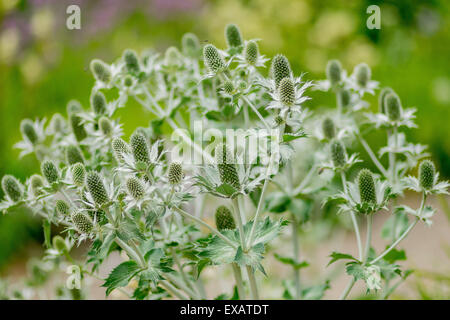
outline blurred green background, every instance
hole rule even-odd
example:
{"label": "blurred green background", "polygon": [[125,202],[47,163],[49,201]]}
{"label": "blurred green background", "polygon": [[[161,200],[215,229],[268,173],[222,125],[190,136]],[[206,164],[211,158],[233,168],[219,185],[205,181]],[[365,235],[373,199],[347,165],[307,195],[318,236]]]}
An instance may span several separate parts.
{"label": "blurred green background", "polygon": [[[0,148],[0,177],[9,171],[22,180],[39,169],[37,161],[32,155],[18,161],[18,150],[13,149],[13,145],[20,140],[19,123],[22,118],[50,117],[53,112],[64,113],[66,104],[70,99],[78,99],[87,107],[93,79],[88,69],[90,60],[98,57],[110,63],[129,47],[140,51],[151,46],[161,51],[171,45],[178,45],[184,32],[195,32],[203,42],[212,42],[221,47],[225,46],[223,31],[225,24],[232,22],[237,23],[246,39],[261,38],[261,51],[270,57],[279,52],[289,57],[295,73],[308,72],[307,79],[323,79],[326,62],[333,57],[339,59],[350,73],[355,65],[364,61],[372,67],[374,79],[397,90],[405,107],[416,107],[419,129],[408,132],[412,141],[427,144],[443,176],[450,177],[450,142],[447,125],[450,113],[450,18],[449,14],[450,2],[445,0],[395,0],[390,1],[364,0],[359,1],[333,0],[328,1],[306,0],[215,0],[126,0],[0,0]],[[41,240],[38,221],[23,214],[0,216],[0,271],[12,257],[17,256],[30,240]],[[148,119],[137,106],[132,106],[120,115],[127,135],[137,126],[148,124]],[[66,25],[66,7],[75,3],[81,7],[81,30],[67,30]],[[381,7],[381,30],[370,30],[366,27],[367,7],[373,3]],[[311,109],[334,106],[333,95],[312,93],[314,99],[308,104]],[[375,133],[367,139],[376,148],[383,143]],[[377,108],[376,97],[371,97],[372,108]]]}

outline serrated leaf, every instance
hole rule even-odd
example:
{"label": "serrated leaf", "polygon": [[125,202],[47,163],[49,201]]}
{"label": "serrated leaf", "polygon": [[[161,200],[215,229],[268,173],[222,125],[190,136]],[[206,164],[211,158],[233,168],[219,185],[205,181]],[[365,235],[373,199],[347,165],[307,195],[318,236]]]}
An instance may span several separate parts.
{"label": "serrated leaf", "polygon": [[331,265],[333,263],[339,260],[345,259],[346,260],[352,260],[357,261],[359,260],[349,254],[342,253],[336,252],[332,252],[329,257],[331,258],[331,259],[327,266]]}
{"label": "serrated leaf", "polygon": [[310,266],[308,265],[310,264],[306,261],[304,261],[298,262],[292,258],[282,256],[276,253],[275,252],[274,256],[276,259],[282,263],[289,265],[290,265],[296,270]]}
{"label": "serrated leaf", "polygon": [[346,266],[346,273],[349,275],[354,277],[355,279],[356,280],[361,279],[365,280],[365,272],[364,268],[360,263],[356,262],[348,262]]}
{"label": "serrated leaf", "polygon": [[265,202],[265,206],[268,211],[274,213],[280,213],[284,212],[288,210],[288,206],[291,200],[289,196],[284,193],[280,192],[276,192],[269,194],[266,198]]}
{"label": "serrated leaf", "polygon": [[132,261],[127,261],[122,263],[112,270],[105,282],[102,286],[107,288],[106,293],[107,297],[115,288],[126,286],[133,277],[139,272],[140,268],[136,262]]}

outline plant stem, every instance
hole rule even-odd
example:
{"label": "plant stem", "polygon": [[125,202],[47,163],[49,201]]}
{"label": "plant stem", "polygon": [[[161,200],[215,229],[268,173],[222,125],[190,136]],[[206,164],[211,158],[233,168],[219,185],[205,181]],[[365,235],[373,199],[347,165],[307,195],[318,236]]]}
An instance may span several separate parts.
{"label": "plant stem", "polygon": [[232,201],[233,207],[236,218],[238,225],[239,232],[240,236],[241,245],[243,252],[246,252],[246,247],[244,230],[243,225],[242,216],[240,210],[238,201],[237,197],[236,197],[232,199]]}
{"label": "plant stem", "polygon": [[257,109],[251,102],[247,97],[243,96],[243,100],[248,104],[253,111],[258,117],[264,125],[266,129],[270,131],[270,127],[267,123],[264,118]]}
{"label": "plant stem", "polygon": [[199,299],[199,296],[192,290],[186,286],[183,282],[178,280],[177,278],[173,276],[169,273],[167,273],[164,275],[166,279],[173,283],[181,289],[186,293],[193,299]]}
{"label": "plant stem", "polygon": [[341,295],[340,300],[345,300],[353,287],[356,281],[354,277],[352,277],[346,288],[344,290],[342,294]]}
{"label": "plant stem", "polygon": [[141,260],[141,257],[128,245],[123,241],[120,238],[116,237],[115,240],[116,243],[133,259],[137,262],[139,263],[142,268],[146,268],[146,265],[145,260]]}
{"label": "plant stem", "polygon": [[[293,254],[295,262],[298,263],[299,261],[299,253],[300,249],[299,247],[298,226],[298,222],[294,214],[292,214],[292,233],[291,238],[293,246]],[[296,291],[296,299],[299,300],[301,299],[301,292],[300,273],[300,269],[298,268],[293,268],[294,274],[294,279]]]}
{"label": "plant stem", "polygon": [[256,282],[255,276],[253,271],[251,267],[247,265],[246,268],[247,273],[249,280],[251,291],[253,301],[254,300],[259,300],[259,295]]}
{"label": "plant stem", "polygon": [[366,265],[364,264],[366,263],[368,258],[369,252],[371,246],[372,234],[373,218],[373,214],[369,214],[367,217],[367,234],[365,248],[364,254],[364,258],[362,262],[362,265]]}
{"label": "plant stem", "polygon": [[397,174],[396,173],[396,154],[398,146],[397,131],[397,126],[394,126],[393,130],[394,144],[394,148],[395,150],[392,156],[393,160],[392,165],[392,180],[394,183],[395,184],[397,179],[396,178]]}
{"label": "plant stem", "polygon": [[163,281],[160,281],[161,286],[163,286],[166,291],[167,291],[174,296],[178,297],[181,300],[189,300],[189,298],[183,295],[184,294],[167,281],[165,280],[161,280]]}
{"label": "plant stem", "polygon": [[238,291],[240,301],[245,299],[245,292],[243,284],[242,276],[240,267],[235,263],[231,263],[231,264],[236,282],[236,284]]}
{"label": "plant stem", "polygon": [[388,173],[381,163],[379,161],[368,144],[363,137],[359,134],[358,133],[358,138],[368,154],[381,173],[386,177],[388,177]]}
{"label": "plant stem", "polygon": [[310,181],[315,171],[316,167],[317,166],[313,164],[312,166],[305,177],[297,188],[296,188],[290,193],[294,196],[299,195],[297,194],[301,193],[304,188]]}

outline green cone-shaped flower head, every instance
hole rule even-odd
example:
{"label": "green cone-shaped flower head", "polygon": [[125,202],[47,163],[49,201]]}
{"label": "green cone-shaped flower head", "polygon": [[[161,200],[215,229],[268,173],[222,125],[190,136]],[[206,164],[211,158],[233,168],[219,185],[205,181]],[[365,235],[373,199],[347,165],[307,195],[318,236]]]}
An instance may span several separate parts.
{"label": "green cone-shaped flower head", "polygon": [[79,142],[86,138],[87,137],[87,133],[82,122],[82,118],[76,114],[74,113],[73,113],[69,115],[69,119],[72,131],[77,141]]}
{"label": "green cone-shaped flower head", "polygon": [[180,184],[184,176],[183,169],[181,164],[177,162],[172,162],[169,167],[168,172],[168,178],[169,184],[174,185]]}
{"label": "green cone-shaped flower head", "polygon": [[385,106],[388,117],[391,121],[397,121],[400,119],[402,112],[402,108],[400,100],[397,94],[393,93],[388,93],[385,98]]}
{"label": "green cone-shaped flower head", "polygon": [[43,190],[42,189],[44,186],[44,182],[42,176],[36,174],[31,176],[30,181],[31,189],[32,193],[35,197],[39,196],[43,194]]}
{"label": "green cone-shaped flower head", "polygon": [[351,102],[351,94],[349,90],[345,89],[342,89],[338,91],[338,99],[340,106],[344,109],[349,107]]}
{"label": "green cone-shaped flower head", "polygon": [[333,139],[335,136],[335,126],[333,120],[332,120],[328,117],[324,119],[322,123],[322,127],[323,135],[329,140]]}
{"label": "green cone-shaped flower head", "polygon": [[77,163],[73,165],[71,169],[72,176],[72,180],[75,185],[79,187],[80,187],[84,186],[85,182],[86,175],[86,171],[84,165],[81,163]]}
{"label": "green cone-shaped flower head", "polygon": [[331,155],[332,161],[335,167],[342,167],[345,165],[346,161],[346,151],[344,145],[339,141],[336,140],[331,143],[330,149],[331,147]]}
{"label": "green cone-shaped flower head", "polygon": [[169,66],[171,66],[178,65],[181,59],[181,55],[179,51],[176,47],[172,46],[168,48],[165,53],[165,64]]}
{"label": "green cone-shaped flower head", "polygon": [[425,160],[420,163],[419,170],[419,182],[421,187],[425,190],[429,190],[433,188],[435,183],[435,167],[432,161],[428,160]]}
{"label": "green cone-shaped flower head", "polygon": [[22,134],[22,136],[32,144],[36,144],[38,141],[38,135],[35,129],[33,122],[29,119],[23,119],[21,122],[20,126]]}
{"label": "green cone-shaped flower head", "polygon": [[258,45],[256,41],[251,40],[247,42],[245,49],[245,59],[248,64],[253,65],[257,62],[259,54],[259,49]]}
{"label": "green cone-shaped flower head", "polygon": [[90,233],[93,229],[94,225],[93,226],[93,222],[90,217],[86,214],[80,211],[72,213],[71,218],[74,225],[77,230],[81,233],[86,234]]}
{"label": "green cone-shaped flower head", "polygon": [[234,91],[234,86],[232,82],[228,80],[224,82],[223,87],[225,92],[229,94],[232,94]]}
{"label": "green cone-shaped flower head", "polygon": [[357,178],[359,191],[360,195],[360,199],[362,203],[370,203],[375,204],[377,201],[376,194],[375,183],[373,175],[371,171],[367,169],[362,169],[359,173]]}
{"label": "green cone-shaped flower head", "polygon": [[282,79],[280,83],[278,88],[278,92],[280,100],[280,102],[287,106],[292,106],[295,102],[295,87],[293,81],[290,77],[285,77],[287,78]]}
{"label": "green cone-shaped flower head", "polygon": [[55,236],[54,236],[52,240],[53,246],[56,250],[60,252],[64,252],[68,250],[65,240],[61,236],[57,235]]}
{"label": "green cone-shaped flower head", "polygon": [[41,165],[41,172],[43,176],[47,181],[50,185],[51,184],[58,181],[59,177],[59,175],[58,170],[56,166],[52,161],[48,160],[45,160]]}
{"label": "green cone-shaped flower head", "polygon": [[126,183],[126,187],[128,192],[134,199],[138,200],[142,198],[144,196],[145,192],[145,187],[142,181],[135,177],[131,177],[127,179]]}
{"label": "green cone-shaped flower head", "polygon": [[215,219],[217,228],[219,231],[226,230],[232,230],[236,228],[235,222],[233,216],[231,212],[226,206],[222,205],[216,209],[215,215]]}
{"label": "green cone-shaped flower head", "polygon": [[182,40],[182,50],[184,54],[191,58],[198,58],[198,57],[200,53],[200,43],[198,38],[195,34],[191,33],[187,33],[183,35]]}
{"label": "green cone-shaped flower head", "polygon": [[104,116],[102,116],[99,120],[99,127],[101,131],[105,136],[109,136],[112,134],[113,130],[113,125],[110,119]]}
{"label": "green cone-shaped flower head", "polygon": [[76,100],[72,100],[68,102],[67,107],[67,114],[69,115],[82,112],[83,110],[83,108],[80,102]]}
{"label": "green cone-shaped flower head", "polygon": [[100,91],[93,91],[91,95],[91,107],[93,112],[97,115],[101,115],[106,113],[107,107],[107,102],[104,94]]}
{"label": "green cone-shaped flower head", "polygon": [[129,146],[123,139],[119,138],[114,138],[112,142],[112,149],[115,157],[117,161],[122,161],[123,159],[123,155],[126,153],[130,153],[130,148]]}
{"label": "green cone-shaped flower head", "polygon": [[369,66],[365,63],[362,63],[355,66],[355,70],[356,80],[359,86],[360,85],[362,87],[366,87],[371,78],[371,70]]}
{"label": "green cone-shaped flower head", "polygon": [[222,57],[218,50],[215,46],[211,44],[208,44],[204,46],[203,51],[203,56],[206,67],[208,68],[210,72],[217,73],[224,70],[226,66],[225,62]]}
{"label": "green cone-shaped flower head", "polygon": [[133,155],[136,162],[143,162],[149,164],[150,162],[150,153],[149,148],[146,137],[141,133],[137,132],[134,132],[130,139],[130,144],[132,152]]}
{"label": "green cone-shaped flower head", "polygon": [[109,83],[111,79],[111,73],[110,68],[107,64],[102,61],[98,59],[95,59],[91,61],[90,66],[91,71],[96,79],[105,83]]}
{"label": "green cone-shaped flower head", "polygon": [[100,206],[108,202],[109,200],[105,186],[102,178],[99,173],[95,172],[96,171],[92,171],[87,174],[86,178],[86,182],[87,188],[93,199],[96,205]]}
{"label": "green cone-shaped flower head", "polygon": [[128,49],[126,49],[123,54],[123,58],[125,63],[126,69],[129,72],[135,74],[139,73],[140,69],[139,60],[137,55],[135,51]]}
{"label": "green cone-shaped flower head", "polygon": [[55,113],[52,117],[51,121],[50,122],[50,127],[54,134],[55,133],[62,133],[65,131],[67,124],[63,116],[59,113]]}
{"label": "green cone-shaped flower head", "polygon": [[379,95],[379,112],[385,114],[387,114],[386,101],[386,96],[391,93],[395,93],[394,92],[391,88],[387,87],[386,87],[382,89]]}
{"label": "green cone-shaped flower head", "polygon": [[330,82],[332,86],[333,86],[339,83],[342,79],[342,67],[340,61],[336,60],[329,60],[326,67],[326,72],[327,78]]}
{"label": "green cone-shaped flower head", "polygon": [[221,182],[224,184],[228,184],[239,190],[241,188],[239,178],[237,171],[231,151],[228,148],[226,144],[219,144],[215,149],[215,156],[216,162],[220,177]]}
{"label": "green cone-shaped flower head", "polygon": [[84,163],[84,160],[82,154],[80,150],[77,146],[73,145],[68,145],[70,146],[66,147],[65,154],[66,160],[69,165],[72,165],[76,163]]}
{"label": "green cone-shaped flower head", "polygon": [[242,45],[243,45],[243,41],[240,30],[238,26],[234,24],[228,24],[225,29],[225,36],[228,47],[238,47]]}
{"label": "green cone-shaped flower head", "polygon": [[291,69],[290,64],[288,60],[284,55],[280,54],[277,54],[272,60],[271,68],[270,72],[272,77],[273,78],[275,83],[275,86],[277,89],[282,79],[291,77]]}
{"label": "green cone-shaped flower head", "polygon": [[131,87],[133,85],[134,81],[133,82],[133,77],[129,75],[126,75],[123,79],[123,85],[126,87]]}
{"label": "green cone-shaped flower head", "polygon": [[68,215],[70,211],[70,208],[67,202],[63,200],[58,199],[57,201],[56,199],[55,207],[57,212],[62,215]]}
{"label": "green cone-shaped flower head", "polygon": [[3,191],[7,197],[11,200],[15,202],[19,201],[22,197],[23,191],[22,192],[22,187],[20,183],[14,176],[10,175],[4,175],[2,179],[2,187]]}

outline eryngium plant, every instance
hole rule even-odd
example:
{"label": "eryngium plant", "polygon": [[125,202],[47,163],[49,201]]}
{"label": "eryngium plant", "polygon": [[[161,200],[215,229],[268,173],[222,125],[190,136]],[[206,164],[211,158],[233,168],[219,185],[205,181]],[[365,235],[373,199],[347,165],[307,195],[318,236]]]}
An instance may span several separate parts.
{"label": "eryngium plant", "polygon": [[[357,255],[333,251],[330,263],[345,259],[349,283],[340,298],[347,298],[356,281],[363,281],[368,290],[384,299],[409,275],[395,261],[400,259],[398,246],[420,220],[429,225],[435,210],[425,202],[432,194],[447,193],[448,183],[440,181],[434,165],[422,145],[407,142],[403,129],[414,128],[414,109],[404,108],[394,89],[386,88],[379,93],[379,105],[371,109],[364,98],[367,94],[376,94],[378,87],[368,64],[358,64],[350,76],[339,61],[333,60],[326,65],[326,80],[304,82],[303,77],[294,73],[286,56],[277,53],[270,63],[259,51],[257,39],[246,39],[237,26],[232,23],[225,28],[227,48],[219,49],[213,44],[200,45],[201,41],[191,32],[182,37],[181,49],[170,47],[162,56],[149,49],[140,53],[127,48],[119,59],[110,64],[95,58],[89,65],[95,82],[88,108],[73,100],[68,102],[66,119],[58,112],[46,127],[45,121],[24,119],[19,126],[24,139],[16,145],[22,156],[34,153],[40,163],[41,175],[35,174],[24,181],[7,174],[0,180],[5,199],[0,203],[0,210],[6,214],[24,206],[43,219],[46,250],[41,262],[32,264],[33,274],[24,282],[23,293],[38,289],[43,279],[59,270],[65,274],[65,263],[79,265],[81,279],[100,276],[98,270],[112,252],[119,251],[124,261],[112,269],[103,284],[107,295],[115,292],[133,299],[215,299],[204,285],[204,270],[214,265],[229,265],[235,279],[235,288],[216,297],[221,299],[276,298],[267,290],[260,292],[262,277],[271,282],[272,269],[265,270],[264,258],[272,254],[278,261],[291,267],[291,275],[282,281],[284,299],[322,298],[332,279],[321,277],[320,281],[300,276],[301,269],[308,266],[308,262],[301,259],[300,250],[303,224],[318,225],[337,214],[337,225],[350,221],[355,233]],[[149,115],[150,126],[137,128],[129,138],[124,137],[116,113],[118,108],[127,107],[129,100],[134,100],[145,108],[142,117]],[[221,132],[231,128],[245,130],[245,142],[216,141],[208,146],[194,138],[194,120],[200,120],[203,126]],[[390,212],[382,233],[388,242],[386,251],[376,252],[372,247],[372,220],[385,218],[377,213],[383,210]],[[270,148],[256,147],[257,151],[266,151],[266,158],[258,154],[243,162],[253,131],[262,129],[269,138]],[[306,94],[313,89],[332,92],[336,97],[337,107],[322,112]],[[170,149],[172,130],[201,162],[181,162]],[[370,131],[380,131],[386,135],[387,145],[375,152],[364,138]],[[422,201],[417,209],[399,204],[406,188],[422,194]],[[81,291],[57,288],[57,297],[81,298],[87,296],[83,280]],[[82,242],[89,248],[88,254],[74,261],[70,251]],[[373,163],[363,163],[354,151],[359,144]],[[364,245],[360,233],[360,220],[367,221],[367,237]],[[51,238],[52,224],[64,227],[63,232]],[[421,160],[417,177],[411,176]],[[293,231],[284,230],[289,222]],[[306,109],[307,101],[314,111]],[[320,210],[333,213],[324,216]]]}

